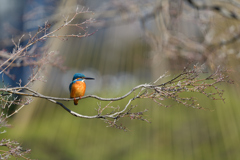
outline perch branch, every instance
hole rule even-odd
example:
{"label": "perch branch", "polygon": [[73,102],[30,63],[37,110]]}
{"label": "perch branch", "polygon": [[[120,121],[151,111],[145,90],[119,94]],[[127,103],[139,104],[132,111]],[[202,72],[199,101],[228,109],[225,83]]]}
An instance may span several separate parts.
{"label": "perch branch", "polygon": [[[133,88],[123,96],[114,98],[104,98],[94,95],[89,95],[81,97],[81,99],[88,98],[94,98],[101,101],[116,101],[121,100],[131,95],[134,91],[138,90],[136,95],[129,99],[126,105],[119,111],[114,110],[110,113],[106,114],[102,114],[100,111],[97,115],[89,116],[80,114],[73,111],[68,108],[59,101],[73,101],[74,98],[63,98],[46,96],[41,94],[26,86],[22,87],[4,88],[0,88],[0,92],[2,92],[1,97],[12,94],[30,97],[35,97],[45,99],[55,104],[59,105],[68,112],[73,115],[77,117],[90,119],[97,118],[105,119],[107,118],[114,119],[114,125],[116,120],[124,116],[127,116],[126,112],[129,108],[132,109],[130,105],[132,101],[138,98],[147,98],[151,99],[155,102],[162,106],[167,106],[162,104],[160,101],[167,99],[171,99],[179,103],[189,107],[197,108],[201,109],[201,108],[194,97],[184,97],[180,96],[181,93],[188,92],[195,92],[200,93],[205,95],[209,98],[215,100],[220,100],[224,101],[222,95],[224,91],[219,89],[216,84],[223,82],[233,83],[228,77],[223,74],[225,70],[221,70],[219,66],[215,73],[205,78],[198,78],[203,73],[202,68],[195,67],[191,70],[184,69],[184,71],[170,80],[164,83],[160,84],[147,84],[142,84],[137,86]],[[209,90],[209,88],[213,88],[215,92]],[[162,78],[166,76],[161,76]],[[218,96],[219,98],[214,97]],[[104,107],[104,109],[108,107]],[[75,98],[76,99],[80,98]]]}

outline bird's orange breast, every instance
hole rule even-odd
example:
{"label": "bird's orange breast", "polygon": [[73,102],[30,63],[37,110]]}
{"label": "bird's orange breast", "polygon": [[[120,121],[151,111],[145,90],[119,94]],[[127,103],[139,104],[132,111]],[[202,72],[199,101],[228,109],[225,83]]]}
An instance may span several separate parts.
{"label": "bird's orange breast", "polygon": [[84,96],[86,88],[86,85],[84,81],[76,81],[76,82],[72,84],[70,96],[72,98],[80,97]]}

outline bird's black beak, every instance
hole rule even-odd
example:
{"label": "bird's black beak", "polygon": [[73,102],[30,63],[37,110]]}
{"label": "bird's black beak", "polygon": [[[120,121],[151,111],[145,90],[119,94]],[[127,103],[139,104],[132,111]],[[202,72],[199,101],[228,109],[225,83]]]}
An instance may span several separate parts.
{"label": "bird's black beak", "polygon": [[83,79],[90,80],[94,80],[96,78],[86,77]]}

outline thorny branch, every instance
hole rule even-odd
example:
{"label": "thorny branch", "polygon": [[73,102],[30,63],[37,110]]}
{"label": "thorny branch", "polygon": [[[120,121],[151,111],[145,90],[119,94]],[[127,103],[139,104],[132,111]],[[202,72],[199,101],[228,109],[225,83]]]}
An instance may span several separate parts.
{"label": "thorny branch", "polygon": [[[189,69],[185,68],[182,73],[178,75],[164,83],[160,84],[156,84],[157,82],[152,83],[154,84],[142,84],[137,86],[133,88],[127,93],[121,97],[113,98],[104,98],[94,95],[88,95],[81,98],[81,99],[88,98],[94,98],[101,101],[116,101],[124,99],[128,97],[134,93],[134,96],[129,99],[125,106],[116,109],[115,107],[110,106],[106,106],[102,109],[99,105],[98,114],[92,116],[84,115],[75,112],[71,110],[59,101],[72,101],[74,98],[63,98],[46,96],[39,93],[35,91],[28,87],[1,88],[0,91],[2,93],[0,96],[1,97],[11,94],[22,96],[41,98],[49,101],[60,106],[68,112],[73,115],[80,118],[85,118],[89,119],[98,118],[102,119],[111,126],[123,129],[125,130],[125,128],[116,124],[119,119],[125,117],[129,117],[132,119],[138,119],[143,120],[148,122],[149,121],[143,118],[143,112],[148,111],[146,110],[142,112],[135,113],[129,112],[137,106],[131,106],[131,102],[137,99],[146,98],[152,100],[161,106],[169,107],[161,102],[166,99],[170,99],[184,105],[184,106],[201,109],[204,109],[194,97],[189,95],[187,96],[182,96],[181,93],[193,92],[202,94],[213,100],[220,100],[224,101],[223,94],[224,90],[219,89],[217,85],[218,84],[223,82],[228,83],[233,83],[226,74],[227,70],[224,70],[219,67],[217,69],[214,73],[204,78],[200,78],[208,72],[204,72],[203,66],[194,66],[193,69]],[[112,113],[103,114],[103,110],[107,108],[112,108]],[[165,77],[167,75],[163,75],[161,78]],[[27,102],[23,102],[26,106]]]}

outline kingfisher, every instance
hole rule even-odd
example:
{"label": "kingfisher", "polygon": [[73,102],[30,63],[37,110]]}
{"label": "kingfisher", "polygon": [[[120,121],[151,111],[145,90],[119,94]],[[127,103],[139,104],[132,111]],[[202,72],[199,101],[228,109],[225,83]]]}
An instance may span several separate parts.
{"label": "kingfisher", "polygon": [[74,104],[77,105],[79,100],[80,99],[75,99],[75,98],[84,96],[86,88],[86,85],[84,81],[87,80],[94,80],[94,78],[87,77],[83,74],[81,73],[77,73],[75,74],[74,75],[72,81],[69,86],[70,96],[70,98],[74,98]]}

